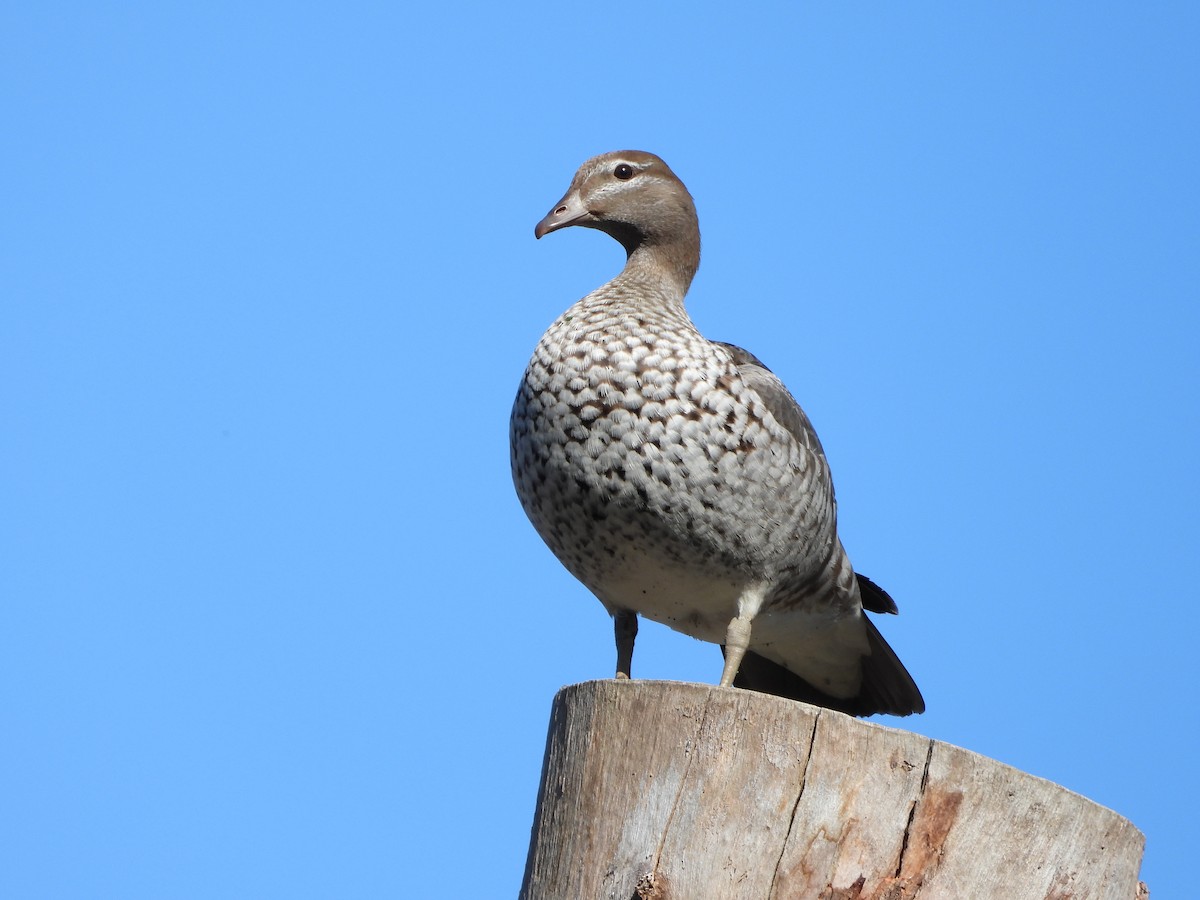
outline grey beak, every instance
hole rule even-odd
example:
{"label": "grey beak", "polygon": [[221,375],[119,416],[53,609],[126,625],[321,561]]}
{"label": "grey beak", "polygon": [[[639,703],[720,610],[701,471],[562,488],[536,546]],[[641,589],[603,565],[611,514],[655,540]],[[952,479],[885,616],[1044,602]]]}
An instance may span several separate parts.
{"label": "grey beak", "polygon": [[535,227],[535,238],[539,239],[549,233],[576,224],[589,217],[589,213],[583,205],[577,193],[570,190],[555,206]]}

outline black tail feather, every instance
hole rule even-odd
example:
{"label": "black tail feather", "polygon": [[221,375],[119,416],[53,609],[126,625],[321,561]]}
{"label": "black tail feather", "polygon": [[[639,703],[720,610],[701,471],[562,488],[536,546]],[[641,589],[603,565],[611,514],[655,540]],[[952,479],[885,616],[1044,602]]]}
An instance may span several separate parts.
{"label": "black tail feather", "polygon": [[855,573],[860,592],[862,606],[866,610],[877,613],[898,614],[898,608],[892,597],[882,588],[865,576],[859,573]]}

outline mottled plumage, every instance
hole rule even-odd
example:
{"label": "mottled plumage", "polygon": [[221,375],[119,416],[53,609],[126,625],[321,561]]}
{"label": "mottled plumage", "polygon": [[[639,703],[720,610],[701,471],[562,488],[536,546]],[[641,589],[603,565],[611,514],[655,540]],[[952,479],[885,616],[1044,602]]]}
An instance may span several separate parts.
{"label": "mottled plumage", "polygon": [[684,309],[684,297],[699,264],[699,232],[693,200],[675,174],[653,154],[625,151],[594,157],[579,169],[567,193],[534,231],[537,237],[571,224],[597,228],[619,240],[629,254],[624,271],[565,311],[540,339],[520,386],[510,421],[513,480],[525,511],[553,553],[615,616],[619,677],[628,677],[638,614],[726,648],[722,682],[777,693],[859,714],[923,712],[924,703],[913,681],[863,611],[896,612],[888,594],[854,572],[837,535],[833,487],[825,454],[806,415],[774,374],[746,350],[701,337]]}

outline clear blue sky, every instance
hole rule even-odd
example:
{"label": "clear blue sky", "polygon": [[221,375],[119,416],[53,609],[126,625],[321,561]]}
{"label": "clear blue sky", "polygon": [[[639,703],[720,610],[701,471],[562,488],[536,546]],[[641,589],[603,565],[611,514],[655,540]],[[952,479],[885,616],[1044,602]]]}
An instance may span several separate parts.
{"label": "clear blue sky", "polygon": [[[620,269],[621,249],[603,234],[575,229],[535,243],[532,231],[584,158],[607,149],[642,148],[662,154],[696,195],[706,250],[689,308],[707,335],[747,346],[784,378],[816,423],[835,470],[844,540],[857,567],[890,590],[902,609],[882,627],[925,691],[927,716],[890,721],[1056,781],[1126,815],[1149,836],[1144,872],[1157,900],[1192,895],[1196,799],[1200,330],[1200,7],[1192,3],[786,5],[734,13],[727,4],[609,6],[553,4],[66,4],[9,2],[0,14],[0,602],[0,896],[15,898],[513,897],[521,880],[551,698],[559,686],[612,673],[612,630],[600,606],[559,567],[525,520],[510,486],[506,428],[513,392],[536,338],[562,309]],[[718,649],[646,625],[635,657],[635,675],[713,682],[721,669]]]}

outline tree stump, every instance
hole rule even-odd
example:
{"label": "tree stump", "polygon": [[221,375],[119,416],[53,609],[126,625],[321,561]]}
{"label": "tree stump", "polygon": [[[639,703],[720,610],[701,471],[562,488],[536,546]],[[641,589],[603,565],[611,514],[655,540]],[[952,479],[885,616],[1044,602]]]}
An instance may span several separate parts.
{"label": "tree stump", "polygon": [[788,900],[792,898],[830,900],[1000,900],[1135,899],[1144,838],[1126,819],[1064,788],[960,748],[776,696],[697,684],[637,680],[588,682],[563,688],[554,703],[521,900]]}

